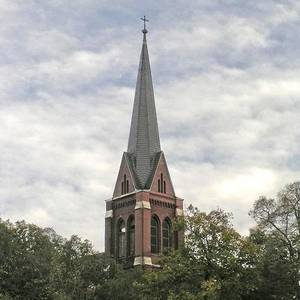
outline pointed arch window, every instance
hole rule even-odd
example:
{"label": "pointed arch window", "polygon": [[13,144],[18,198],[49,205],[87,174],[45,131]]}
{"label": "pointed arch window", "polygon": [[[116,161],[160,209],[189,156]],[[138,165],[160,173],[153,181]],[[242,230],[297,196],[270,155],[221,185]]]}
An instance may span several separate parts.
{"label": "pointed arch window", "polygon": [[118,223],[117,233],[117,243],[118,247],[117,252],[118,257],[121,258],[125,257],[125,235],[126,231],[125,227],[125,223],[121,218]]}
{"label": "pointed arch window", "polygon": [[135,252],[135,221],[134,216],[130,216],[127,223],[128,224],[127,226],[128,244],[128,256],[134,256]]}
{"label": "pointed arch window", "polygon": [[163,222],[162,231],[163,229],[163,250],[164,252],[168,252],[172,247],[172,237],[171,222],[167,217]]}
{"label": "pointed arch window", "polygon": [[159,221],[157,217],[156,216],[152,216],[151,221],[151,253],[158,254],[159,252]]}
{"label": "pointed arch window", "polygon": [[124,174],[123,180],[121,184],[121,193],[124,194],[128,193],[129,191],[129,180],[127,178],[126,174]]}
{"label": "pointed arch window", "polygon": [[160,174],[160,179],[158,179],[158,192],[161,193],[166,193],[166,181],[164,179],[163,173]]}

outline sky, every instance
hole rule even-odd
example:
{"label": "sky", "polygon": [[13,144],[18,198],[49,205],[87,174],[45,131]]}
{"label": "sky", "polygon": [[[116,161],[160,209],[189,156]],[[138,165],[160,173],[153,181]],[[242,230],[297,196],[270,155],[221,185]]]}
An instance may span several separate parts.
{"label": "sky", "polygon": [[126,152],[142,37],[140,17],[146,15],[149,19],[147,35],[162,148],[167,159],[176,194],[185,199],[185,207],[191,204],[204,211],[220,208],[233,213],[235,228],[245,236],[254,224],[248,214],[255,200],[262,195],[272,197],[287,184],[300,179],[300,42],[300,0],[271,1],[211,0],[186,1],[182,0],[163,1],[35,0],[0,0],[0,219],[23,220],[44,227],[51,227],[58,233],[68,238],[73,234],[89,239],[99,251],[104,250],[104,228],[105,200],[111,198],[123,151]]}

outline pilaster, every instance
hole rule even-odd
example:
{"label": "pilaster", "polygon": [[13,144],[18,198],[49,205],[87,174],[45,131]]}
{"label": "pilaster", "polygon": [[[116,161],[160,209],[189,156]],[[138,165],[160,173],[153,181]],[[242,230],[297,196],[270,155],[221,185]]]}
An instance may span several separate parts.
{"label": "pilaster", "polygon": [[149,199],[149,192],[141,191],[136,194],[135,218],[135,234],[136,238],[135,243],[135,257],[151,257],[151,240],[150,242],[151,234],[151,209]]}

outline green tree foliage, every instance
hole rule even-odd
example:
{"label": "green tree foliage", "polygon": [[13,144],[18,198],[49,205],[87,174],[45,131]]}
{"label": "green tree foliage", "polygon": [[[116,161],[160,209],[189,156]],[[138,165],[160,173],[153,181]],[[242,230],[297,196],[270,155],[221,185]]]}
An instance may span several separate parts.
{"label": "green tree foliage", "polygon": [[96,291],[95,295],[97,300],[110,300],[114,299],[119,300],[138,299],[138,292],[135,288],[133,283],[141,279],[142,273],[140,269],[130,269],[125,270],[119,265],[110,278],[98,285]]}
{"label": "green tree foliage", "polygon": [[254,204],[253,210],[249,213],[256,220],[258,225],[256,229],[252,231],[250,238],[260,244],[264,250],[264,255],[260,262],[261,274],[261,292],[266,300],[271,299],[300,299],[300,205],[300,182],[296,182],[286,186],[283,190],[278,193],[276,199],[269,199],[265,197],[260,197]]}
{"label": "green tree foliage", "polygon": [[17,222],[14,226],[7,222],[0,222],[0,244],[0,291],[4,291],[15,299],[47,299],[49,294],[49,281],[52,251],[51,243],[41,228],[24,222]]}
{"label": "green tree foliage", "polygon": [[[49,228],[43,229],[31,224],[27,224],[22,221],[15,224],[0,220],[0,299],[20,299],[24,300],[43,299],[65,300],[74,299],[134,299],[132,282],[136,279],[137,270],[127,273],[111,259],[100,253],[94,251],[90,242],[86,240],[83,241],[75,235],[68,240],[61,237]],[[123,296],[117,297],[120,292]]]}
{"label": "green tree foliage", "polygon": [[230,215],[220,210],[213,211],[208,214],[199,211],[195,208],[191,206],[188,210],[186,216],[176,225],[185,227],[185,244],[184,248],[165,257],[161,261],[162,269],[155,272],[149,272],[144,275],[144,281],[136,284],[138,288],[146,299],[228,299],[248,299],[255,293],[258,280],[256,266],[260,256],[259,247],[253,243],[248,239],[242,237],[234,230],[230,221]]}
{"label": "green tree foliage", "polygon": [[207,214],[193,207],[189,207],[184,217],[178,219],[174,224],[174,230],[181,229],[185,231],[185,245],[180,249],[169,253],[161,258],[160,268],[147,270],[133,269],[125,270],[113,260],[94,250],[90,242],[74,235],[69,239],[65,239],[58,235],[50,228],[43,228],[22,221],[14,224],[0,219],[0,300],[44,300],[132,300],[245,300],[300,300],[299,282],[300,256],[300,182],[287,185],[275,199],[259,198],[250,213],[257,223],[256,227],[251,230],[248,237],[241,236],[232,226],[231,215],[221,210],[214,210]]}

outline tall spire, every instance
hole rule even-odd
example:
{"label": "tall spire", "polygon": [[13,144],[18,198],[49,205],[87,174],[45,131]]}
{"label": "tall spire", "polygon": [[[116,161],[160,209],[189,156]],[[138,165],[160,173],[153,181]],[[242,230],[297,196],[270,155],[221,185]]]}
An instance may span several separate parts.
{"label": "tall spire", "polygon": [[147,32],[145,22],[147,21],[145,17],[142,19],[144,22],[143,37],[143,41],[138,72],[136,87],[133,110],[131,124],[128,146],[128,150],[127,150],[132,157],[136,174],[141,186],[144,188],[153,168],[153,162],[155,154],[161,151],[160,144],[157,120],[153,89],[149,58],[146,36]]}

